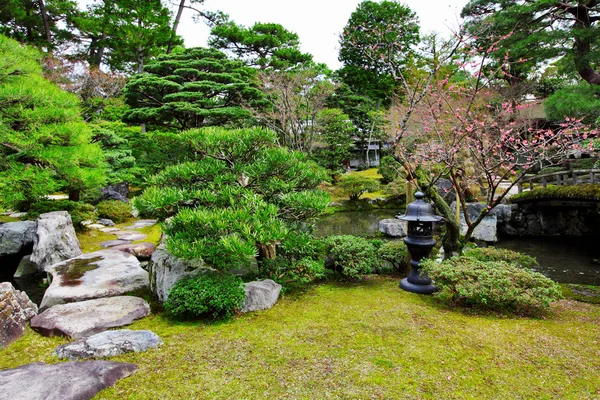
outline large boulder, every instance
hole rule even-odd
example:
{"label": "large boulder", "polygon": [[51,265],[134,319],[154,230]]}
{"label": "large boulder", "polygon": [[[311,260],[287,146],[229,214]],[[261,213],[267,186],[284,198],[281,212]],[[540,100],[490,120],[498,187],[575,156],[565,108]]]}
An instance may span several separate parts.
{"label": "large boulder", "polygon": [[393,237],[397,237],[401,238],[407,236],[407,222],[394,218],[389,219],[384,219],[380,221],[378,227],[379,231],[383,233],[387,236]]}
{"label": "large boulder", "polygon": [[150,289],[157,295],[158,299],[162,302],[166,301],[168,294],[173,286],[184,277],[198,275],[198,274],[214,270],[209,267],[201,260],[184,260],[174,256],[161,246],[158,250],[153,253],[148,267],[150,275]]}
{"label": "large boulder", "polygon": [[32,248],[33,244],[37,225],[35,221],[23,221],[21,222],[12,222],[0,224],[0,257],[7,255],[17,254],[28,248]]}
{"label": "large boulder", "polygon": [[270,280],[256,281],[245,283],[245,300],[241,310],[243,313],[269,309],[277,302],[282,286],[269,279]]}
{"label": "large boulder", "polygon": [[108,298],[91,300],[54,306],[31,319],[30,324],[33,329],[45,336],[64,336],[74,338],[80,338],[105,331],[111,328],[119,327],[131,324],[135,320],[149,315],[150,308],[146,301],[140,298],[131,296],[118,296]]}
{"label": "large boulder", "polygon": [[29,260],[35,264],[43,271],[48,267],[59,262],[76,257],[82,254],[79,243],[74,230],[71,218],[67,211],[58,211],[42,214],[37,221],[37,227],[34,240],[33,252]]}
{"label": "large boulder", "polygon": [[41,311],[55,305],[80,301],[121,295],[132,291],[149,287],[148,273],[141,267],[137,258],[132,255],[117,250],[103,250],[86,254],[56,264],[46,269],[52,276],[52,282],[46,291],[40,305]]}
{"label": "large boulder", "polygon": [[59,358],[74,361],[79,359],[111,357],[132,352],[143,352],[161,345],[164,343],[159,336],[152,332],[147,330],[132,330],[124,329],[122,330],[114,330],[102,332],[91,336],[82,338],[73,342],[66,344],[57,347],[54,354]]}
{"label": "large boulder", "polygon": [[[498,241],[497,232],[497,219],[496,215],[487,215],[479,224],[474,230],[472,236],[473,239],[490,243],[494,243]],[[460,234],[463,235],[467,232],[468,227],[464,219],[461,214]]]}
{"label": "large boulder", "polygon": [[0,348],[7,346],[22,336],[25,330],[28,321],[37,314],[38,308],[29,298],[24,292],[16,290],[10,282],[0,283]]}
{"label": "large boulder", "polygon": [[0,395],[1,399],[20,400],[48,400],[52,399],[69,400],[88,400],[104,389],[112,386],[119,380],[127,377],[137,370],[137,366],[133,364],[104,361],[86,361],[82,362],[69,362],[54,364],[37,363],[29,364],[13,369],[0,370]]}
{"label": "large boulder", "polygon": [[116,200],[121,201],[127,203],[129,202],[128,198],[129,192],[129,185],[125,182],[113,185],[109,185],[102,189],[102,193],[100,201],[111,200]]}

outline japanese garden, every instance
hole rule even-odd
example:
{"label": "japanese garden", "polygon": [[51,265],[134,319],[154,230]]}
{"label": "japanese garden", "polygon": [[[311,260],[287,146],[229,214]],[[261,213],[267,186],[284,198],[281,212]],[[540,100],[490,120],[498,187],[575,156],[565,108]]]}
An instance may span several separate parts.
{"label": "japanese garden", "polygon": [[[459,5],[458,26],[445,34],[424,29],[428,15],[412,10],[410,1],[358,0],[335,32],[337,66],[326,63],[303,46],[303,36],[276,20],[263,19],[245,25],[210,0],[0,0],[0,399],[576,399],[600,399],[600,2],[593,0],[463,0]],[[205,46],[191,46],[187,19],[209,31]]]}

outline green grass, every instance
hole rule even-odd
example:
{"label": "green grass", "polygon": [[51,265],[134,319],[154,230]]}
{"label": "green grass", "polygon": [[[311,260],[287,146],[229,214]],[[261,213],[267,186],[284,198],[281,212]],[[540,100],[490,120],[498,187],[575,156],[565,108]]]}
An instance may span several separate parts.
{"label": "green grass", "polygon": [[[117,236],[112,233],[105,233],[95,229],[91,229],[81,232],[77,232],[77,236],[79,240],[81,247],[83,253],[88,253],[104,249],[100,245],[100,243],[110,240],[116,240]],[[148,235],[145,239],[134,241],[131,243],[144,243],[148,242],[158,246],[162,235],[162,231],[159,224],[139,229],[127,228],[135,222],[135,219],[131,218],[124,222],[113,226],[122,230],[135,231]]]}
{"label": "green grass", "polygon": [[14,218],[7,216],[0,215],[0,223],[17,222],[22,221],[21,219],[15,218]]}
{"label": "green grass", "polygon": [[380,180],[383,179],[383,176],[377,173],[378,169],[379,168],[371,168],[361,171],[351,171],[350,174],[364,177],[372,179]]}
{"label": "green grass", "polygon": [[551,185],[545,188],[539,188],[529,191],[525,191],[519,194],[512,196],[510,200],[514,203],[531,200],[571,199],[576,200],[600,200],[600,184],[583,184],[575,186],[555,186]]}
{"label": "green grass", "polygon": [[[438,304],[435,299],[400,291],[396,279],[372,278],[356,284],[325,284],[314,287],[300,295],[288,295],[270,310],[240,316],[230,321],[216,324],[172,321],[158,314],[134,323],[131,329],[150,329],[163,338],[165,345],[158,350],[115,357],[110,360],[135,363],[140,367],[135,374],[98,395],[98,399],[366,399],[374,398],[399,399],[591,399],[600,397],[599,369],[600,306],[564,300],[556,304],[545,320],[489,315],[478,316],[459,310],[450,310]],[[8,348],[0,351],[0,368],[11,368],[35,361],[56,362],[50,353],[65,339],[43,338],[28,330],[24,337]]]}

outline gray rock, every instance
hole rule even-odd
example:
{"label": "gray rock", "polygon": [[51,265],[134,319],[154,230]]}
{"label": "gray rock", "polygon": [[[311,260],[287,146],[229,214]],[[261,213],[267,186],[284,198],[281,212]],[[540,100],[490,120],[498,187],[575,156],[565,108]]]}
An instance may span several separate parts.
{"label": "gray rock", "polygon": [[[473,232],[472,237],[473,239],[491,243],[497,242],[497,217],[494,215],[489,215],[483,218],[483,219]],[[461,219],[460,232],[463,236],[467,231],[467,225],[464,219],[461,214]]]}
{"label": "gray rock", "polygon": [[105,226],[97,223],[93,224],[87,225],[87,228],[90,229],[95,229],[99,230],[105,228]]}
{"label": "gray rock", "polygon": [[2,399],[19,400],[87,400],[92,398],[98,393],[104,389],[112,386],[119,380],[127,377],[137,370],[137,366],[133,364],[104,361],[84,361],[82,362],[68,362],[55,364],[35,363],[25,365],[17,368],[0,371],[0,395]]}
{"label": "gray rock", "polygon": [[92,220],[83,220],[85,221],[81,221],[80,223],[82,226],[86,227],[94,223],[94,221]]}
{"label": "gray rock", "polygon": [[140,260],[149,260],[154,252],[156,251],[156,246],[151,243],[138,243],[136,244],[127,244],[111,247],[111,250],[116,250],[125,252],[133,255]]}
{"label": "gray rock", "polygon": [[245,284],[245,290],[246,294],[244,304],[241,310],[243,313],[261,310],[269,309],[277,302],[282,286],[271,280],[259,281],[249,282]]}
{"label": "gray rock", "polygon": [[131,242],[131,240],[122,240],[118,239],[120,240],[111,240],[103,242],[100,243],[100,246],[104,248],[108,248],[116,246],[130,244]]}
{"label": "gray rock", "polygon": [[388,236],[393,237],[399,237],[401,238],[407,236],[407,222],[394,218],[389,219],[380,220],[378,230]]}
{"label": "gray rock", "polygon": [[90,253],[58,263],[46,269],[53,277],[52,282],[46,291],[39,308],[44,310],[55,305],[80,301],[120,295],[136,290],[149,287],[148,273],[140,267],[139,262],[134,256],[120,251],[112,250],[103,250]]}
{"label": "gray rock", "polygon": [[109,227],[110,226],[114,226],[115,224],[112,220],[108,219],[100,219],[96,222],[101,225]]}
{"label": "gray rock", "polygon": [[108,200],[116,200],[128,203],[129,188],[127,182],[117,184],[113,185],[109,185],[102,189],[102,195],[99,201]]}
{"label": "gray rock", "polygon": [[138,220],[133,223],[133,225],[129,226],[128,226],[125,228],[132,229],[138,229],[147,227],[155,225],[157,222],[157,220]]}
{"label": "gray rock", "polygon": [[39,267],[34,263],[30,261],[30,254],[22,258],[19,264],[15,273],[14,274],[14,278],[20,278],[24,276],[34,274],[39,271]]}
{"label": "gray rock", "polygon": [[25,330],[28,321],[37,314],[38,310],[37,306],[30,300],[26,293],[15,289],[10,282],[4,282],[0,284],[0,348],[7,346],[22,336]]}
{"label": "gray rock", "polygon": [[139,232],[133,231],[121,231],[119,232],[115,232],[115,235],[121,240],[131,240],[129,241],[142,240],[144,239],[148,236]]}
{"label": "gray rock", "polygon": [[163,248],[159,247],[159,249],[153,253],[151,260],[148,267],[150,275],[150,286],[152,291],[157,295],[158,299],[162,302],[166,301],[169,292],[176,282],[187,276],[191,276],[214,270],[206,266],[202,260],[185,260],[175,257]]}
{"label": "gray rock", "polygon": [[158,335],[148,330],[129,330],[128,329],[107,331],[83,338],[70,343],[58,346],[54,353],[58,358],[73,361],[80,359],[111,357],[132,352],[143,352],[164,344]]}
{"label": "gray rock", "polygon": [[17,254],[27,247],[33,246],[36,228],[37,225],[35,221],[23,221],[21,222],[12,222],[0,224],[0,257],[6,255]]}
{"label": "gray rock", "polygon": [[30,260],[38,266],[42,272],[48,267],[59,262],[76,257],[82,254],[79,242],[76,236],[72,223],[70,215],[65,211],[57,211],[55,212],[41,214],[37,222],[37,229],[35,234],[33,251]]}
{"label": "gray rock", "polygon": [[435,182],[435,186],[438,192],[443,198],[447,204],[449,204],[456,200],[456,192],[454,186],[450,180],[442,178]]}
{"label": "gray rock", "polygon": [[23,217],[28,213],[24,212],[18,212],[16,213],[11,213],[8,215],[10,218],[14,218],[19,219]]}
{"label": "gray rock", "polygon": [[135,320],[147,316],[150,312],[150,307],[143,299],[131,296],[117,296],[107,298],[84,301],[54,306],[31,319],[30,324],[33,329],[45,336],[63,336],[75,338],[80,338],[101,332],[113,328],[131,324]]}
{"label": "gray rock", "polygon": [[105,233],[112,233],[120,231],[120,229],[118,228],[107,227],[107,228],[98,229],[101,231]]}

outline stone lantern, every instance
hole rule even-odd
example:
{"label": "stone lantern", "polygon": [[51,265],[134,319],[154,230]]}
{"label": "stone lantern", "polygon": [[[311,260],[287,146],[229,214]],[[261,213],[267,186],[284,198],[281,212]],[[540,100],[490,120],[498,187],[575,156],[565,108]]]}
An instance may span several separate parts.
{"label": "stone lantern", "polygon": [[443,218],[434,214],[432,206],[422,199],[426,196],[421,192],[417,192],[415,195],[416,200],[407,205],[406,213],[397,217],[400,220],[408,222],[408,233],[404,241],[411,256],[410,266],[411,270],[408,277],[404,279],[400,282],[400,288],[406,291],[422,294],[431,294],[437,290],[437,288],[426,274],[420,272],[420,261],[428,256],[436,243],[433,237],[433,233],[434,223],[442,222]]}

